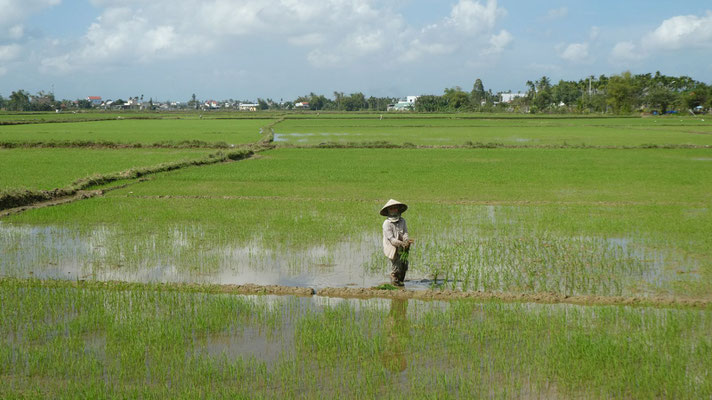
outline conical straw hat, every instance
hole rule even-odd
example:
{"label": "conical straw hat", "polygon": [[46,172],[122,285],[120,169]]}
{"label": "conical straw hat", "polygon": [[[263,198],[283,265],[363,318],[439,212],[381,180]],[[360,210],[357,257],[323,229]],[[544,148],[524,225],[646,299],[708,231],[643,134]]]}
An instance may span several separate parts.
{"label": "conical straw hat", "polygon": [[394,205],[399,207],[401,213],[405,212],[407,210],[408,206],[405,204],[393,199],[390,199],[382,208],[380,211],[380,215],[384,216],[388,216],[388,212],[387,209],[392,206],[394,206]]}

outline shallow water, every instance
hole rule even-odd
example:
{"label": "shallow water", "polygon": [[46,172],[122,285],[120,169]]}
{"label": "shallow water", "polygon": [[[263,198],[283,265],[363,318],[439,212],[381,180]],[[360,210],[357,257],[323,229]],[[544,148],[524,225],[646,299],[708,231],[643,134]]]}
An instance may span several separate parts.
{"label": "shallow water", "polygon": [[[0,222],[0,275],[4,276],[83,280],[111,280],[145,282],[172,282],[277,285],[319,288],[330,287],[374,287],[389,282],[390,264],[382,254],[380,232],[364,233],[345,242],[268,248],[256,236],[248,242],[225,242],[212,245],[199,226],[139,237],[104,225],[84,232],[64,227],[13,225]],[[430,237],[426,234],[412,252],[405,288],[418,290],[434,287],[464,290],[544,292],[549,291],[574,295],[643,295],[666,289],[675,282],[700,280],[697,262],[676,257],[668,250],[647,247],[630,238],[559,237],[555,236],[503,237],[480,236],[473,230],[451,231],[451,236]],[[507,224],[506,217],[494,212],[494,206],[484,206],[482,218],[493,224]]]}
{"label": "shallow water", "polygon": [[317,138],[324,137],[324,138],[333,137],[361,136],[361,133],[334,133],[323,132],[319,133],[274,133],[273,138],[273,142],[287,142],[292,141],[296,139],[297,142],[306,142],[310,140],[308,138]]}

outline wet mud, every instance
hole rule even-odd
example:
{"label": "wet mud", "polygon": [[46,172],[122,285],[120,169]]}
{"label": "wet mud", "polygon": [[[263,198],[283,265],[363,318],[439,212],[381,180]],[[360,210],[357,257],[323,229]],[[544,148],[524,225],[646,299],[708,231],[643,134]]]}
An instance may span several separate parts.
{"label": "wet mud", "polygon": [[24,212],[29,210],[55,206],[103,195],[104,194],[104,190],[80,190],[68,195],[58,195],[49,199],[44,201],[32,202],[29,204],[4,210],[0,210],[0,217],[4,217],[10,215]]}
{"label": "wet mud", "polygon": [[374,288],[325,288],[317,291],[315,295],[327,297],[350,298],[381,298],[427,300],[443,300],[441,301],[468,299],[485,301],[490,300],[509,302],[518,302],[552,304],[559,303],[581,305],[617,305],[698,308],[712,308],[712,298],[684,298],[661,296],[642,297],[581,295],[574,296],[552,293],[520,293],[438,290],[409,290],[405,289],[393,290],[385,290]]}
{"label": "wet mud", "polygon": [[639,306],[670,308],[687,308],[712,309],[712,297],[696,298],[687,298],[667,296],[634,297],[618,296],[601,296],[589,295],[571,296],[553,293],[523,293],[434,290],[410,290],[406,289],[388,290],[374,288],[328,287],[317,290],[310,287],[298,287],[292,286],[244,284],[240,285],[220,284],[160,283],[133,283],[117,281],[79,281],[6,278],[0,278],[0,282],[9,282],[23,286],[55,288],[64,287],[73,287],[91,289],[126,290],[138,289],[199,292],[247,295],[267,295],[316,296],[334,298],[372,299],[372,298],[395,299],[409,299],[425,301],[451,301],[455,300],[496,301],[526,303],[587,305],[597,306],[604,305]]}

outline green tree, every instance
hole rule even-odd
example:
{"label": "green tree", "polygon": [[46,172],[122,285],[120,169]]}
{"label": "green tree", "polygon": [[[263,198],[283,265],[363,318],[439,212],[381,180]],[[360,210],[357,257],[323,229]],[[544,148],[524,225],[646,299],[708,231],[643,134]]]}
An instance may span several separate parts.
{"label": "green tree", "polygon": [[261,98],[259,98],[257,99],[258,105],[258,109],[261,110],[265,110],[269,109],[269,105],[268,102]]}
{"label": "green tree", "polygon": [[[189,108],[196,109],[197,109],[199,105],[197,99],[196,95],[194,92],[191,97],[191,101],[190,99],[187,104]],[[143,100],[143,95],[141,95],[141,100]]]}
{"label": "green tree", "polygon": [[698,106],[702,106],[704,107],[708,100],[709,94],[709,87],[703,83],[699,83],[693,88],[689,89],[682,94],[682,101],[683,105],[686,109],[693,110]]}
{"label": "green tree", "polygon": [[338,110],[344,110],[343,106],[344,94],[343,92],[334,91],[333,94],[334,94],[334,98],[335,108]]}
{"label": "green tree", "polygon": [[420,112],[433,112],[444,111],[448,108],[448,103],[447,99],[443,96],[431,95],[422,95],[416,100],[415,105],[415,111]]}
{"label": "green tree", "polygon": [[478,78],[475,82],[472,90],[470,93],[470,101],[473,107],[477,108],[481,107],[483,101],[487,101],[487,93],[485,90],[482,80]]}
{"label": "green tree", "polygon": [[23,90],[19,90],[12,92],[9,99],[7,103],[7,109],[11,111],[26,111],[30,110],[30,94]]}
{"label": "green tree", "polygon": [[644,100],[651,109],[655,109],[662,113],[667,112],[671,105],[675,104],[677,100],[677,94],[673,91],[665,87],[657,85],[647,88],[647,93]]}
{"label": "green tree", "polygon": [[631,113],[635,107],[635,88],[631,73],[627,71],[619,75],[614,75],[608,80],[607,91],[607,102],[612,107],[612,111],[617,114],[622,114]]}
{"label": "green tree", "polygon": [[562,103],[562,102],[568,106],[572,106],[576,104],[581,96],[581,91],[578,86],[576,82],[560,80],[557,84],[552,87],[551,90],[552,101],[556,104]]}
{"label": "green tree", "polygon": [[355,111],[367,109],[368,105],[364,95],[360,92],[356,93],[352,93],[350,96],[342,97],[341,102],[341,109],[348,111]]}
{"label": "green tree", "polygon": [[470,103],[468,94],[463,91],[459,86],[451,88],[445,88],[443,96],[447,102],[448,108],[453,111],[457,111],[462,108],[466,108]]}
{"label": "green tree", "polygon": [[86,99],[81,99],[77,100],[77,107],[81,109],[90,109],[93,107],[92,102]]}

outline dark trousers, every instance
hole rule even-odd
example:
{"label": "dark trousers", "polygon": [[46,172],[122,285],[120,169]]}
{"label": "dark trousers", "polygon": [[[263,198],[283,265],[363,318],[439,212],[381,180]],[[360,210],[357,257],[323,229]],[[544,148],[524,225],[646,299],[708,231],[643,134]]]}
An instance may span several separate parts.
{"label": "dark trousers", "polygon": [[392,269],[391,275],[398,281],[403,282],[405,278],[406,273],[408,269],[408,261],[402,261],[397,253],[394,259],[390,260]]}

